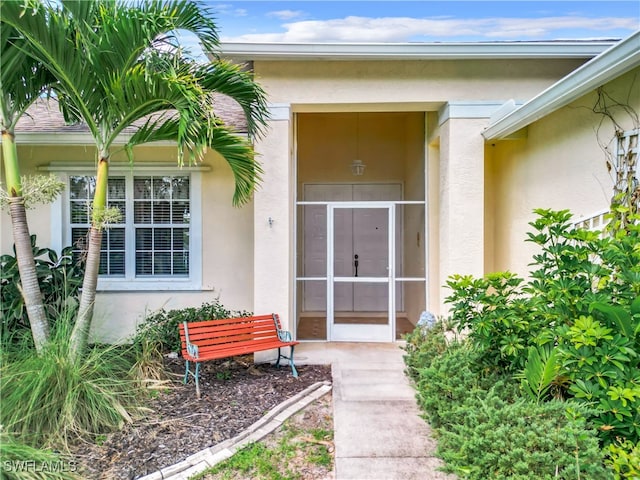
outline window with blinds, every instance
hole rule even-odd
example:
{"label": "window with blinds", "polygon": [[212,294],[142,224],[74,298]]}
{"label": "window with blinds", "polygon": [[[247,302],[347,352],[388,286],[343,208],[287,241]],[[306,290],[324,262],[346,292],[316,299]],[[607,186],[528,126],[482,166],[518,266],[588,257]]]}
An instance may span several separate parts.
{"label": "window with blinds", "polygon": [[[117,224],[111,225],[103,232],[100,268],[100,275],[104,277],[123,278],[188,277],[190,269],[190,177],[186,175],[178,176],[160,175],[130,176],[109,177],[107,201],[108,207],[117,207],[121,213],[121,218]],[[83,256],[90,224],[91,203],[95,190],[95,176],[69,176],[69,213],[72,243],[76,257]]]}

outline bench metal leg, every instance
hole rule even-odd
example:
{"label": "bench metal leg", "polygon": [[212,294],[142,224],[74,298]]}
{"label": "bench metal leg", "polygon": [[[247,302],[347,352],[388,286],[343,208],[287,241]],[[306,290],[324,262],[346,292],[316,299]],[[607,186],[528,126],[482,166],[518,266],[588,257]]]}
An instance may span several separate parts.
{"label": "bench metal leg", "polygon": [[[193,375],[195,379],[196,387],[196,392],[197,398],[201,398],[200,397],[199,376],[200,362],[195,362],[195,373],[191,375]],[[189,367],[190,363],[188,360],[184,362],[186,363],[185,374],[183,381],[185,385],[188,381],[189,374],[191,373]]]}
{"label": "bench metal leg", "polygon": [[294,349],[294,348],[293,344],[290,348],[290,356],[288,357],[282,354],[281,353],[281,347],[278,348],[278,357],[275,365],[277,369],[278,368],[280,367],[280,362],[281,358],[288,359],[291,367],[293,376],[297,378],[298,377],[298,373],[296,368],[295,367],[293,359]]}
{"label": "bench metal leg", "polygon": [[278,355],[277,360],[275,366],[277,368],[281,367],[280,366],[280,361],[282,357],[281,353],[281,349],[279,346],[278,351]]}
{"label": "bench metal leg", "polygon": [[196,394],[198,399],[201,397],[199,383],[199,374],[200,362],[196,362],[195,376],[196,390]]}
{"label": "bench metal leg", "polygon": [[294,348],[293,344],[290,348],[290,355],[289,360],[292,371],[293,376],[297,378],[298,377],[298,373],[296,368],[295,367],[293,358],[294,352]]}

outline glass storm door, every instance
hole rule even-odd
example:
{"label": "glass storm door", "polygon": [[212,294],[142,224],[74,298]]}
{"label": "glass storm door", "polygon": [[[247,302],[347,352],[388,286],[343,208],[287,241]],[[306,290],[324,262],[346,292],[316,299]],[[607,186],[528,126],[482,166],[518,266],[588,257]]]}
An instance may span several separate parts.
{"label": "glass storm door", "polygon": [[347,202],[328,205],[327,226],[328,237],[327,286],[327,318],[330,341],[361,341],[384,342],[393,341],[393,286],[394,219],[393,204],[382,202]]}

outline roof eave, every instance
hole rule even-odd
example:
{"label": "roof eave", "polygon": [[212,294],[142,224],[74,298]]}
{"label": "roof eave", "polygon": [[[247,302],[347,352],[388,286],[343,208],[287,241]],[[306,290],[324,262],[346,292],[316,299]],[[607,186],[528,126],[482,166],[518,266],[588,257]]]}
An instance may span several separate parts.
{"label": "roof eave", "polygon": [[[84,146],[95,145],[95,141],[90,133],[82,132],[18,132],[15,137],[17,145],[69,145]],[[176,147],[177,141],[165,140],[167,141],[158,141],[141,144],[139,146],[152,146],[156,147],[165,146],[169,146]],[[127,144],[131,135],[119,135],[112,144],[120,146]],[[238,132],[234,134],[243,138],[247,138],[247,134],[242,132]],[[0,144],[2,143],[0,138]]]}
{"label": "roof eave", "polygon": [[486,140],[498,140],[503,139],[519,130],[544,117],[632,69],[640,66],[640,31],[638,31],[591,60],[548,88],[532,99],[513,111],[489,125],[482,134]]}
{"label": "roof eave", "polygon": [[571,58],[592,58],[615,44],[619,40],[598,40],[594,41],[514,42],[443,43],[395,43],[391,44],[373,43],[350,44],[340,43],[258,43],[221,42],[220,56],[238,61],[252,61],[256,60],[277,61],[326,60],[429,60],[462,59]]}
{"label": "roof eave", "polygon": [[[95,145],[95,141],[90,133],[82,132],[17,132],[15,138],[18,145],[24,144],[31,145],[80,145],[84,146],[91,145]],[[128,141],[131,135],[119,135],[113,143],[113,145],[125,145]],[[169,141],[160,141],[150,143],[150,145],[161,146],[175,146],[177,142]]]}

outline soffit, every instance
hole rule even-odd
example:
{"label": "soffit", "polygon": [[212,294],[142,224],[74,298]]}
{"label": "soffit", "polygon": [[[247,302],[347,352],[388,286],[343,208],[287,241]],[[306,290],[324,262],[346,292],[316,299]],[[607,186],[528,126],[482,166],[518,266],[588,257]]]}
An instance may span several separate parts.
{"label": "soffit", "polygon": [[339,44],[279,43],[245,43],[225,42],[221,43],[221,56],[240,62],[255,61],[313,61],[342,60],[346,61],[363,60],[395,60],[494,59],[561,58],[591,58],[603,52],[619,40],[601,40],[594,41],[510,42],[456,43]]}

